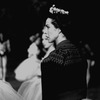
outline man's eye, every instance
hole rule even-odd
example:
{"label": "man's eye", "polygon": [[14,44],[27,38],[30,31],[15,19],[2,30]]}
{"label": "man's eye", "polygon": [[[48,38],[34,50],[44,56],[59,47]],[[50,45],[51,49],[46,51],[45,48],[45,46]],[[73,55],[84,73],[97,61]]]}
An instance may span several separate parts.
{"label": "man's eye", "polygon": [[47,25],[44,25],[48,28],[51,28]]}

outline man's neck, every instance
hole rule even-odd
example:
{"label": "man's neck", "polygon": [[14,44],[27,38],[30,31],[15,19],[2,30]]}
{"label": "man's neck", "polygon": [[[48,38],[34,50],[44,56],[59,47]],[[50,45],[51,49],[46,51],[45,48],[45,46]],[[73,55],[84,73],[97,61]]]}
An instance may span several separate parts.
{"label": "man's neck", "polygon": [[64,35],[63,33],[59,33],[59,35],[57,39],[56,38],[56,43],[57,45],[61,42],[65,40],[67,40],[67,39]]}

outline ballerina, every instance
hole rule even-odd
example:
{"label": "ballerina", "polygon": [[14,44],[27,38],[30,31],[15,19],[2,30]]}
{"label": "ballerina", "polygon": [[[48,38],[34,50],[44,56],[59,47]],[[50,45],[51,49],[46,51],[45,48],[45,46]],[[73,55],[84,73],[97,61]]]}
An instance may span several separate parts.
{"label": "ballerina", "polygon": [[7,57],[9,52],[11,51],[10,44],[10,40],[9,39],[5,40],[4,41],[4,37],[3,33],[0,33],[0,79],[3,79],[1,80],[6,81],[7,65],[8,57]]}
{"label": "ballerina", "polygon": [[29,57],[27,63],[23,65],[25,66],[22,67],[26,67],[27,64],[27,67],[26,72],[23,73],[26,73],[21,76],[26,77],[27,74],[28,76],[26,79],[21,85],[18,90],[18,93],[26,100],[42,100],[42,96],[41,83],[41,77],[40,64],[40,60],[38,58],[39,52],[40,54],[40,49],[38,47],[40,38],[39,40],[39,36],[30,46],[28,50],[29,53],[28,56]]}
{"label": "ballerina", "polygon": [[38,36],[38,38],[37,37],[34,38],[37,38],[33,43],[32,41],[32,43],[29,47],[27,51],[28,51],[28,58],[27,58],[19,64],[19,66],[15,69],[14,73],[15,71],[15,78],[19,81],[25,81],[32,78],[35,74],[36,73],[38,68],[40,65],[40,59],[39,61],[38,56],[40,52],[40,51],[37,46],[38,45],[40,40]]}
{"label": "ballerina", "polygon": [[[37,70],[32,78],[22,83],[22,84],[18,90],[18,93],[24,97],[22,98],[25,98],[27,100],[42,100],[42,94],[41,79],[41,70],[40,66],[38,70]],[[53,51],[55,48],[53,44],[54,43],[49,43],[45,33],[46,33],[46,28],[44,27],[42,31],[43,32],[42,37],[42,43],[45,50],[45,55],[42,59],[41,62],[44,58],[45,60],[45,56],[46,58],[52,50]],[[31,54],[28,55],[33,56]],[[30,51],[29,49],[28,51]]]}

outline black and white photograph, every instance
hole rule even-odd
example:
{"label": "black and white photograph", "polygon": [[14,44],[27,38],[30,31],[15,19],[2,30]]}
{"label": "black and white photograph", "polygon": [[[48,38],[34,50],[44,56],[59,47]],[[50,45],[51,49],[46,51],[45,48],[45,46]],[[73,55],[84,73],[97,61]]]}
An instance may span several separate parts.
{"label": "black and white photograph", "polygon": [[95,25],[96,19],[96,13],[94,8],[95,4],[94,2],[79,1],[65,0],[0,0],[0,100],[100,100],[100,69],[98,65],[98,61],[96,58],[96,53],[99,58],[98,48],[97,50],[96,45],[96,32],[95,28],[96,24]]}

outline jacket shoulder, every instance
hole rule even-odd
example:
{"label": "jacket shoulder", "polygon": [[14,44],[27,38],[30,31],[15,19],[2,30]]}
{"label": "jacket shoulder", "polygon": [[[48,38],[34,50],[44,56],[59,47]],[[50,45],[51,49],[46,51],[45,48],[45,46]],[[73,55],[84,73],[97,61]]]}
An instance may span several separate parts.
{"label": "jacket shoulder", "polygon": [[81,58],[80,54],[78,50],[75,46],[69,47],[68,48],[65,44],[65,46],[63,46],[57,49],[50,53],[50,55],[43,61],[46,62],[54,62],[54,63],[66,65],[72,63],[77,62],[81,60]]}

